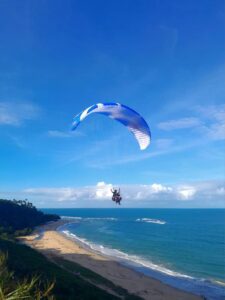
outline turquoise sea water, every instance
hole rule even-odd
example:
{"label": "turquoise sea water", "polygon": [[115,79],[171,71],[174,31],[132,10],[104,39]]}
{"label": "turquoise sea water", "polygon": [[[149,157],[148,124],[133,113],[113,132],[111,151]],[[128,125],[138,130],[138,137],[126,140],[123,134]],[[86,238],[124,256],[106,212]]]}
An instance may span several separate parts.
{"label": "turquoise sea water", "polygon": [[75,223],[65,225],[59,229],[69,236],[78,240],[87,246],[106,255],[115,257],[121,262],[132,267],[141,272],[159,279],[164,282],[188,291],[203,295],[208,299],[225,299],[225,209],[119,209],[45,209],[44,211],[50,213],[55,213],[65,217],[71,217]]}

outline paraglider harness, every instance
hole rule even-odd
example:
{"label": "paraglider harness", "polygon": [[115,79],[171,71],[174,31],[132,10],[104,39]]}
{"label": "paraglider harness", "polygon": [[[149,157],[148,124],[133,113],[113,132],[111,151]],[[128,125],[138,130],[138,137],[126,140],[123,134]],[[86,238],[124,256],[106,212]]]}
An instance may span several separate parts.
{"label": "paraglider harness", "polygon": [[113,188],[112,190],[111,188],[112,195],[113,193],[112,197],[112,201],[113,201],[120,205],[120,203],[122,199],[121,195],[120,194],[120,188],[118,192],[117,190]]}

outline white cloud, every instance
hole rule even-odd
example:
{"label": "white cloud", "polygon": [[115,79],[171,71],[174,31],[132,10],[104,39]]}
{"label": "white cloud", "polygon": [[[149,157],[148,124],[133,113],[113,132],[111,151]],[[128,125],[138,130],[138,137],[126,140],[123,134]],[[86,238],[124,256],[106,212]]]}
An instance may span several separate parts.
{"label": "white cloud", "polygon": [[225,187],[219,187],[218,189],[217,187],[216,193],[219,195],[225,196]]}
{"label": "white cloud", "polygon": [[212,120],[223,121],[224,121],[225,117],[225,105],[211,105],[207,106],[198,106],[196,109],[197,111],[207,118]]}
{"label": "white cloud", "polygon": [[177,194],[178,194],[177,198],[183,200],[188,200],[192,199],[195,194],[196,194],[197,190],[195,187],[191,186],[182,186],[184,187],[179,187],[177,190]]}
{"label": "white cloud", "polygon": [[104,182],[99,182],[96,187],[95,198],[99,200],[103,199],[107,199],[111,198],[112,195],[111,190],[113,188],[112,184],[107,184]]}
{"label": "white cloud", "polygon": [[170,192],[169,193],[173,190],[172,189],[171,187],[164,186],[160,184],[155,183],[150,186],[152,193]]}
{"label": "white cloud", "polygon": [[[187,202],[191,201],[192,203],[200,201],[203,206],[210,202],[213,204],[218,200],[223,201],[225,192],[225,183],[221,181],[205,181],[203,182],[196,182],[191,184],[175,185],[164,185],[159,183],[155,183],[147,185],[140,184],[128,185],[120,185],[122,195],[125,203],[132,206],[132,204],[138,203],[141,205],[142,202],[149,203],[153,203],[157,207],[158,203],[162,203],[162,202],[168,206],[172,203],[179,202]],[[85,201],[90,203],[94,201],[100,203],[110,203],[108,202],[111,197],[111,190],[114,184],[102,182],[102,181],[93,186],[77,187],[78,188],[70,187],[48,188],[34,188],[26,189],[22,192],[28,197],[37,196],[40,200],[44,198],[55,202],[76,203],[80,200]]]}
{"label": "white cloud", "polygon": [[163,185],[158,183],[152,183],[154,184],[144,185],[124,186],[123,189],[124,190],[126,199],[133,201],[140,200],[138,201],[145,200],[149,200],[147,201],[156,200],[161,197],[164,198],[166,196],[171,194],[173,190],[172,187]]}
{"label": "white cloud", "polygon": [[73,132],[71,131],[66,131],[54,130],[50,130],[47,132],[48,136],[58,138],[69,138],[75,136],[84,136],[84,134],[77,130]]}
{"label": "white cloud", "polygon": [[182,129],[195,127],[201,125],[201,121],[197,118],[193,117],[186,117],[188,118],[183,118],[171,120],[163,122],[161,122],[158,124],[158,128],[168,131],[178,129]]}
{"label": "white cloud", "polygon": [[40,112],[40,108],[36,105],[32,103],[28,102],[14,102],[10,101],[12,102],[0,102],[0,125],[20,126],[24,121],[34,119],[38,116]]}
{"label": "white cloud", "polygon": [[201,115],[206,119],[205,124],[201,126],[199,130],[206,136],[210,139],[213,140],[224,140],[225,138],[225,105],[212,105],[210,106],[202,107],[198,107],[197,109]]}
{"label": "white cloud", "polygon": [[49,187],[45,188],[46,187],[42,188],[33,188],[25,189],[24,192],[29,195],[34,195],[40,197],[45,197],[45,198],[57,201],[75,201],[79,199],[83,199],[86,195],[88,199],[91,195],[91,191],[86,188],[80,188],[82,189],[77,188],[67,187],[53,188]]}
{"label": "white cloud", "polygon": [[112,188],[112,184],[107,184],[104,182],[100,182],[95,186],[87,186],[79,188],[69,187],[65,187],[53,188],[49,187],[45,188],[32,188],[26,189],[23,191],[27,194],[33,195],[41,197],[45,197],[53,199],[57,201],[74,201],[82,199],[89,200],[103,200],[107,199],[111,197],[111,193],[110,189]]}
{"label": "white cloud", "polygon": [[48,136],[53,137],[66,138],[71,137],[71,134],[69,132],[65,132],[56,130],[49,130],[48,132]]}
{"label": "white cloud", "polygon": [[198,114],[198,118],[194,117],[183,118],[170,120],[163,122],[158,123],[158,128],[163,130],[168,131],[179,129],[183,129],[194,128],[196,133],[201,135],[203,138],[207,138],[210,140],[221,140],[225,139],[225,105],[211,105],[207,106],[199,106],[195,107],[193,113]]}

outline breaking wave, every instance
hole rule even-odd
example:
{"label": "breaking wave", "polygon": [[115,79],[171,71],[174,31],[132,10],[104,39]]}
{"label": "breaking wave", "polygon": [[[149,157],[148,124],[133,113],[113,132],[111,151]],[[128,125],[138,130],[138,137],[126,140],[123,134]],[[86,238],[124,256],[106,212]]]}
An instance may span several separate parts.
{"label": "breaking wave", "polygon": [[155,219],[145,218],[139,218],[135,220],[138,222],[152,223],[157,224],[163,225],[166,224],[166,221],[162,220]]}
{"label": "breaking wave", "polygon": [[117,218],[109,217],[104,217],[100,218],[96,217],[79,217],[65,216],[61,216],[62,219],[69,220],[85,221],[98,220],[102,220],[117,221]]}
{"label": "breaking wave", "polygon": [[68,230],[67,231],[63,225],[57,230],[69,238],[75,241],[84,247],[105,256],[110,257],[124,265],[132,268],[139,272],[157,279],[176,288],[182,289],[195,294],[200,295],[205,295],[207,300],[220,300],[224,299],[225,295],[225,291],[221,284],[201,278],[196,278],[177,272],[171,270],[161,265],[157,265],[139,256],[134,255],[130,255],[117,249],[109,248],[102,245],[91,242],[84,238],[79,237]]}
{"label": "breaking wave", "polygon": [[176,276],[186,278],[192,278],[191,276],[185,275],[168,269],[162,266],[157,265],[141,258],[141,257],[133,255],[130,255],[126,253],[116,249],[106,247],[102,245],[91,242],[84,238],[79,237],[68,230],[62,230],[61,233],[77,241],[78,242],[82,243],[83,246],[87,246],[91,249],[104,255],[116,258],[123,260],[132,261],[149,268],[162,272],[172,276]]}
{"label": "breaking wave", "polygon": [[61,216],[62,219],[67,220],[81,220],[82,218],[83,217],[79,217],[65,216]]}

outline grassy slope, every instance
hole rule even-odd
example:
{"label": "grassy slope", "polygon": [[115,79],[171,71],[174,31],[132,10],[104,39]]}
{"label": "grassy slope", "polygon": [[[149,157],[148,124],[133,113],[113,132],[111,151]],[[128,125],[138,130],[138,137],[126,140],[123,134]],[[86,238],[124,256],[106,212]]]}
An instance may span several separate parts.
{"label": "grassy slope", "polygon": [[[114,300],[119,298],[106,292],[94,285],[105,287],[114,292],[122,298],[128,300],[140,300],[141,298],[129,294],[123,289],[114,285],[114,284],[95,273],[74,263],[63,260],[59,258],[55,258],[54,260],[57,264],[51,262],[38,252],[26,246],[10,241],[0,239],[0,250],[8,253],[8,265],[9,269],[15,272],[15,277],[22,278],[38,274],[41,275],[41,279],[49,281],[55,280],[55,286],[52,293],[55,295],[57,300],[71,300],[80,299],[84,300],[95,299]],[[81,276],[75,276],[73,272],[80,272]]]}

